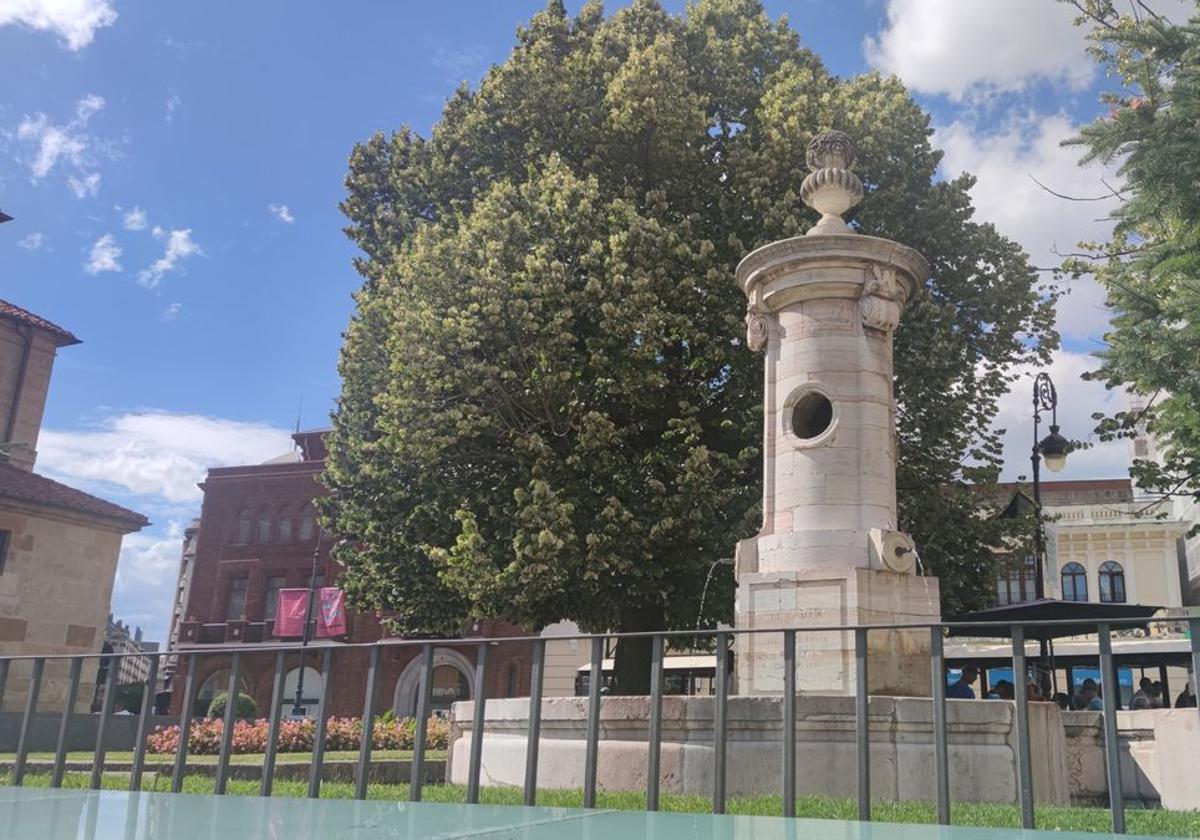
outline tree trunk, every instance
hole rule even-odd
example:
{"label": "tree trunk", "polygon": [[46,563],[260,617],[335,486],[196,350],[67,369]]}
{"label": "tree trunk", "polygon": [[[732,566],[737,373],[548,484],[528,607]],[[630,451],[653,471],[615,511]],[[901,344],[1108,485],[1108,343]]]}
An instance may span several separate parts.
{"label": "tree trunk", "polygon": [[[650,673],[652,642],[650,637],[620,639],[616,648],[614,666],[615,685],[613,693],[623,695],[648,695],[650,690]],[[663,610],[657,607],[629,608],[622,613],[619,631],[624,632],[644,632],[663,629],[664,620]]]}

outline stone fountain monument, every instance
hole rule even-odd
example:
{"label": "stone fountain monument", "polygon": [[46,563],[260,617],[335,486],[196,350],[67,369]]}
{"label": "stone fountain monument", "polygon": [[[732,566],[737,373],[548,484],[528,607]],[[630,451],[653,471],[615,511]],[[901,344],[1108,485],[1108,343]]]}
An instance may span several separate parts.
{"label": "stone fountain monument", "polygon": [[[909,247],[851,231],[839,216],[862,198],[862,184],[851,171],[855,150],[846,135],[830,131],[811,142],[801,198],[823,215],[808,235],[769,244],[743,259],[736,279],[748,297],[748,346],[765,353],[763,526],[759,534],[737,546],[737,628],[760,629],[938,621],[938,580],[919,575],[914,542],[897,530],[892,338],[906,302],[929,274],[925,260]],[[871,790],[874,798],[930,801],[934,795],[933,715],[928,630],[869,632],[868,660]],[[852,797],[857,788],[854,632],[796,633],[796,793]],[[784,773],[783,633],[737,634],[737,683],[726,709],[725,777],[729,796],[777,795]],[[1015,714],[1011,703],[953,702],[946,706],[950,725],[951,795],[957,801],[1015,802],[1019,787]],[[663,792],[706,796],[714,789],[717,707],[712,696],[662,697],[660,777]],[[611,695],[600,703],[596,779],[601,790],[646,790],[651,698]],[[577,789],[584,784],[589,703],[585,697],[549,697],[541,699],[537,787]],[[529,699],[489,699],[483,715],[481,762],[484,785],[522,785],[531,723]],[[1040,803],[1068,804],[1064,729],[1054,703],[1030,704],[1033,786]],[[454,704],[448,779],[465,784],[475,732],[473,703]]]}
{"label": "stone fountain monument", "polygon": [[[862,183],[852,171],[856,149],[845,134],[833,130],[814,137],[807,150],[808,175],[801,187],[801,199],[823,215],[805,236],[773,242],[750,253],[738,266],[735,279],[748,298],[747,341],[750,349],[765,353],[763,522],[760,533],[736,546],[736,628],[744,629],[939,621],[940,615],[937,578],[918,575],[916,548],[909,536],[897,530],[896,461],[897,454],[892,342],[906,302],[929,274],[923,256],[896,242],[853,232],[840,216],[863,198]],[[872,694],[927,696],[930,690],[929,635],[925,630],[869,633],[868,688]],[[804,693],[846,694],[855,692],[854,633],[798,634],[797,639],[797,688]],[[739,634],[736,647],[737,694],[780,694],[783,688],[781,634]]]}

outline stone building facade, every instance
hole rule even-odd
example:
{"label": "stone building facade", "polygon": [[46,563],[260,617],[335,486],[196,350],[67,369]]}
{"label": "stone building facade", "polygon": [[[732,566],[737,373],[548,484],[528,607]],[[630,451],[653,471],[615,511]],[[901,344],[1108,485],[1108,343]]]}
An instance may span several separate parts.
{"label": "stone building facade", "polygon": [[[200,657],[195,678],[195,712],[204,714],[213,695],[228,690],[230,652],[241,652],[240,684],[265,715],[270,708],[275,664],[274,653],[254,651],[268,644],[299,641],[274,636],[276,594],[283,588],[307,588],[315,565],[318,585],[337,585],[340,568],[329,556],[334,541],[320,531],[313,502],[324,491],[317,479],[324,468],[323,431],[296,433],[296,451],[263,464],[211,469],[201,487],[204,497],[198,525],[186,535],[178,603],[182,617],[172,631],[172,649],[182,654],[175,658],[171,712],[181,711],[189,650],[213,651]],[[346,634],[335,639],[314,639],[304,661],[303,699],[311,716],[320,690],[321,651],[334,647],[328,714],[355,717],[363,711],[369,652],[346,645],[374,642],[389,637],[380,616],[348,610]],[[525,631],[502,621],[482,621],[467,629],[461,642],[435,648],[434,711],[448,710],[451,702],[473,698],[476,649],[470,638],[525,636]],[[417,696],[420,645],[386,647],[376,682],[375,710],[393,709],[399,715],[413,714]],[[487,693],[490,698],[528,695],[531,646],[514,641],[489,648]],[[298,654],[290,654],[286,663],[285,704],[290,709],[301,667]]]}
{"label": "stone building facade", "polygon": [[[100,653],[103,642],[112,590],[123,536],[149,524],[144,516],[35,473],[36,449],[54,358],[59,348],[80,343],[70,332],[34,314],[0,300],[0,431],[3,448],[0,457],[0,655]],[[52,708],[66,697],[67,664],[49,663],[40,689],[43,708]],[[28,666],[19,662],[10,672],[2,708],[17,709],[23,704],[28,681]],[[94,669],[85,669],[77,700],[85,709],[94,691]]]}

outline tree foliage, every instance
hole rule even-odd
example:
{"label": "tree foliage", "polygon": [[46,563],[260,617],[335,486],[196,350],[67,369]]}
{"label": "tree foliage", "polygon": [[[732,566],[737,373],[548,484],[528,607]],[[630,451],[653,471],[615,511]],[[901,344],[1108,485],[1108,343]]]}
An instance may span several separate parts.
{"label": "tree foliage", "polygon": [[364,279],[341,358],[343,391],[331,434],[326,517],[344,541],[337,553],[352,600],[386,612],[405,633],[453,633],[471,616],[503,616],[535,627],[569,617],[588,630],[682,628],[732,619],[732,576],[716,573],[701,617],[699,600],[710,566],[756,530],[761,513],[762,358],[742,344],[745,299],[732,281],[736,262],[757,245],[804,233],[817,219],[799,200],[806,144],[815,133],[835,126],[855,138],[867,197],[852,217],[858,230],[908,243],[930,259],[933,277],[910,304],[895,345],[899,410],[901,526],[915,534],[927,571],[941,575],[946,610],[983,605],[993,581],[988,546],[999,545],[1011,523],[979,516],[973,482],[994,480],[1002,451],[991,422],[1015,364],[1043,360],[1056,343],[1052,305],[1018,246],[972,216],[969,175],[934,181],[941,154],[930,146],[930,120],[896,80],[873,74],[842,80],[830,75],[786,22],[771,22],[756,0],[700,0],[675,17],[650,0],[638,0],[609,17],[592,1],[573,19],[553,0],[518,33],[513,53],[474,88],[456,90],[428,139],[407,128],[373,136],[352,152],[344,206]]}
{"label": "tree foliage", "polygon": [[1156,494],[1200,496],[1200,256],[1200,142],[1195,126],[1200,125],[1200,16],[1178,25],[1139,4],[1119,8],[1106,0],[1080,0],[1071,4],[1080,12],[1078,23],[1090,26],[1091,53],[1122,87],[1103,96],[1111,112],[1085,127],[1073,142],[1085,150],[1084,162],[1119,163],[1121,203],[1113,236],[1107,243],[1085,245],[1092,253],[1071,261],[1068,270],[1093,273],[1105,289],[1113,316],[1105,347],[1097,355],[1101,366],[1091,375],[1111,387],[1124,387],[1138,397],[1138,407],[1098,419],[1102,439],[1131,436],[1145,430],[1155,437],[1159,459],[1136,458],[1130,470],[1141,489]]}

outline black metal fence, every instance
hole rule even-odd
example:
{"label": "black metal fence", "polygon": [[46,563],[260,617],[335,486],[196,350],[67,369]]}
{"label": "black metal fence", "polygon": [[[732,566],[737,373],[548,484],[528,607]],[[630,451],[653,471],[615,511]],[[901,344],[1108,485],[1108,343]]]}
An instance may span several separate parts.
{"label": "black metal fence", "polygon": [[[937,823],[949,825],[951,813],[946,704],[945,632],[956,627],[980,627],[946,622],[933,624],[882,624],[866,626],[827,626],[741,631],[729,629],[554,637],[591,642],[591,675],[601,673],[607,639],[649,638],[651,642],[646,808],[659,810],[665,646],[672,640],[714,639],[717,675],[728,675],[730,640],[743,633],[779,633],[783,644],[783,714],[781,794],[784,816],[795,816],[796,754],[796,638],[816,633],[853,633],[856,689],[855,715],[858,818],[871,820],[870,742],[868,712],[868,641],[871,631],[927,631],[930,638]],[[215,777],[216,794],[227,792],[242,654],[275,653],[273,689],[260,795],[271,795],[284,699],[286,655],[302,650],[299,645],[255,645],[248,651],[214,648],[148,653],[0,657],[0,699],[2,703],[12,662],[32,661],[11,782],[21,786],[27,771],[31,729],[47,661],[69,661],[69,676],[50,782],[54,788],[63,785],[68,723],[77,702],[84,660],[135,655],[151,659],[138,722],[129,789],[141,788],[154,685],[164,658],[180,658],[187,662],[178,745],[171,780],[171,791],[181,791],[186,769],[198,661],[207,656],[229,657],[229,687]],[[361,744],[354,773],[356,798],[365,799],[371,761],[376,687],[382,649],[391,646],[420,647],[420,677],[409,790],[410,801],[421,800],[426,766],[426,727],[430,716],[435,647],[444,644],[476,646],[475,689],[466,799],[471,804],[479,803],[489,646],[497,642],[530,644],[532,657],[523,804],[536,805],[546,637],[386,640],[374,644],[321,647],[322,681],[307,796],[319,797],[323,771],[329,680],[334,651],[368,648],[368,658]],[[1017,740],[1018,800],[1023,828],[1035,828],[1028,699],[1022,685],[1015,693]],[[714,704],[712,812],[720,815],[726,808],[726,768],[729,679],[716,679]],[[1104,746],[1113,832],[1125,833],[1125,820],[1115,702],[1103,703]],[[596,806],[602,680],[590,679],[582,805],[588,809]],[[1118,619],[1095,623],[1100,670],[1106,679],[1115,679],[1112,640],[1113,628],[1181,621],[1176,619]],[[105,727],[112,716],[117,667],[108,668],[89,785],[100,788],[105,760]],[[1025,678],[1026,640],[1028,629],[1080,624],[1076,620],[1003,623],[1011,631],[1013,675]],[[1200,616],[1188,619],[1194,692],[1200,669]]]}

